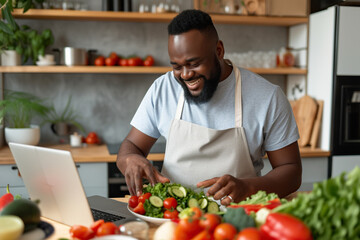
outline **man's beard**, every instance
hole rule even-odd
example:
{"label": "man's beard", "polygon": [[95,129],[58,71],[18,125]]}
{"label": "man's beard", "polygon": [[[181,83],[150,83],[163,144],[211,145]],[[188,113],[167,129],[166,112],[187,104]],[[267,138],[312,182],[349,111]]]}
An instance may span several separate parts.
{"label": "man's beard", "polygon": [[186,99],[190,102],[199,103],[204,103],[209,101],[215,92],[220,81],[221,71],[220,63],[218,59],[216,57],[215,59],[214,66],[213,70],[210,75],[209,79],[202,75],[197,76],[188,80],[190,81],[197,78],[202,78],[204,82],[204,86],[201,92],[198,96],[193,96],[189,90],[181,77],[179,77],[178,81],[181,85],[184,90],[184,95]]}

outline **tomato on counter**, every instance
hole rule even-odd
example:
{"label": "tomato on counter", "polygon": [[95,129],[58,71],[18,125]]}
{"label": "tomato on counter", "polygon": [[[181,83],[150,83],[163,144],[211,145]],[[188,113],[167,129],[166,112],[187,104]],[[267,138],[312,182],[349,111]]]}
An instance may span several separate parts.
{"label": "tomato on counter", "polygon": [[117,65],[120,59],[120,57],[116,54],[118,53],[112,52],[111,52],[109,56],[109,58],[110,58],[114,59],[115,63],[115,65]]}
{"label": "tomato on counter", "polygon": [[115,63],[117,63],[115,58],[114,58],[109,57],[105,59],[105,62],[106,66],[113,66],[117,64]]}
{"label": "tomato on counter", "polygon": [[95,132],[90,132],[85,139],[85,142],[88,144],[99,144],[100,142],[100,140],[98,136]]}
{"label": "tomato on counter", "polygon": [[121,66],[129,66],[128,61],[128,59],[122,58],[118,61],[118,65]]}
{"label": "tomato on counter", "polygon": [[79,225],[73,225],[70,229],[70,235],[71,237],[76,239],[87,240],[92,239],[95,235],[94,231],[93,231],[89,228],[85,226]]}
{"label": "tomato on counter", "polygon": [[128,203],[131,208],[135,208],[138,204],[139,203],[138,198],[137,196],[132,196],[129,198],[129,202]]}

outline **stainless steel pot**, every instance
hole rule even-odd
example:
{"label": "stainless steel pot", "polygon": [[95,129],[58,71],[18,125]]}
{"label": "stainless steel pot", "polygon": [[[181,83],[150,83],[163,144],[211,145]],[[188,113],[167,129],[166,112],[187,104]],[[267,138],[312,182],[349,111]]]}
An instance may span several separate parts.
{"label": "stainless steel pot", "polygon": [[54,51],[59,52],[59,56],[60,60],[58,61],[60,65],[73,66],[81,66],[88,65],[88,52],[87,50],[82,48],[65,47],[62,49],[53,49]]}

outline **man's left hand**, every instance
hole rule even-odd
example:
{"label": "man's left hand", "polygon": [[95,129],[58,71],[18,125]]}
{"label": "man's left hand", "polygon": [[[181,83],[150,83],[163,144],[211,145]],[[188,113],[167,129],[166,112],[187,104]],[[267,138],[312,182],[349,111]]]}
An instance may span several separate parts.
{"label": "man's left hand", "polygon": [[197,185],[198,188],[204,188],[211,187],[207,192],[207,196],[212,196],[216,200],[220,199],[221,204],[226,206],[233,202],[237,203],[246,198],[250,194],[250,189],[248,185],[244,180],[236,178],[230,175],[225,175],[221,177],[216,177],[211,179],[200,182]]}

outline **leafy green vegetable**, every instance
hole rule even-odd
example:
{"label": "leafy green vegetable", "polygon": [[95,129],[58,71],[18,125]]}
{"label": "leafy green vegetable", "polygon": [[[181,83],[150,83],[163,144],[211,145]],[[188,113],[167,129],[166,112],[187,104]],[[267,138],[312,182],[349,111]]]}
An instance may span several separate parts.
{"label": "leafy green vegetable", "polygon": [[[188,201],[192,198],[199,200],[203,198],[207,199],[210,203],[212,201],[206,197],[204,193],[205,192],[196,192],[193,190],[189,188],[185,187],[180,184],[174,183],[157,183],[157,184],[153,186],[149,185],[142,189],[144,193],[150,192],[152,195],[157,196],[163,200],[170,197],[174,197],[176,199],[178,206],[179,206],[183,209],[189,208],[188,207]],[[148,216],[161,218],[163,217],[162,208],[158,208],[154,206],[147,200],[146,199],[144,206],[145,211],[146,211],[145,215]],[[185,197],[180,197],[174,194],[170,193],[172,187],[184,187],[187,193]]]}
{"label": "leafy green vegetable", "polygon": [[[242,201],[238,203],[231,203],[231,205],[235,205],[254,204],[267,204],[269,200],[279,199],[278,195],[275,193],[270,193],[268,194],[264,191],[259,190],[256,194],[254,194]],[[281,199],[281,202],[287,202],[287,200],[285,199]]]}
{"label": "leafy green vegetable", "polygon": [[237,231],[240,231],[245,228],[251,227],[255,227],[255,222],[254,218],[246,214],[244,209],[242,208],[227,208],[227,210],[223,217],[224,221],[231,224],[237,228]]}
{"label": "leafy green vegetable", "polygon": [[311,229],[314,239],[320,240],[343,239],[360,239],[360,226],[359,222],[360,218],[360,168],[357,167],[347,174],[343,172],[340,176],[326,180],[320,183],[314,184],[314,188],[312,192],[307,194],[303,193],[298,195],[295,199],[274,209],[274,211],[279,212],[288,213],[300,219]]}

